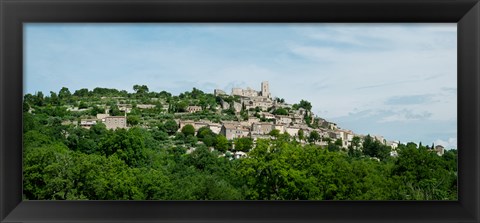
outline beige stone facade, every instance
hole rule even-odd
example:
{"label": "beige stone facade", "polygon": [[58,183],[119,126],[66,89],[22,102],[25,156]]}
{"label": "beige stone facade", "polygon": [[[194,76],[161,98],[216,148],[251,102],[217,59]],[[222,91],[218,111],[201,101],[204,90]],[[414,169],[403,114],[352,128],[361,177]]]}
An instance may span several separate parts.
{"label": "beige stone facade", "polygon": [[274,129],[281,131],[279,132],[282,133],[286,132],[286,126],[282,124],[277,124],[273,125]]}
{"label": "beige stone facade", "polygon": [[287,133],[291,136],[298,136],[298,131],[301,129],[298,127],[290,126],[292,127],[286,127],[286,133]]}
{"label": "beige stone facade", "polygon": [[445,150],[443,146],[442,145],[438,145],[434,147],[436,148],[434,149],[437,154],[437,155],[441,156],[443,155]]}
{"label": "beige stone facade", "polygon": [[192,113],[198,112],[203,110],[202,109],[200,106],[199,106],[189,106],[186,108],[187,112]]}
{"label": "beige stone facade", "polygon": [[252,126],[252,134],[256,134],[259,135],[264,134],[264,135],[268,134],[274,129],[274,125],[272,123],[264,122],[262,123],[253,123]]}
{"label": "beige stone facade", "polygon": [[237,88],[233,88],[232,91],[231,95],[233,95],[245,97],[254,97],[259,96],[259,92],[258,92],[253,89],[249,88],[245,89]]}
{"label": "beige stone facade", "polygon": [[127,123],[126,119],[128,119],[124,116],[110,116],[105,118],[105,124],[107,129],[128,128],[127,127]]}
{"label": "beige stone facade", "polygon": [[213,133],[218,134],[220,133],[222,126],[221,124],[217,123],[209,123],[208,126]]}
{"label": "beige stone facade", "polygon": [[107,117],[111,116],[108,114],[104,114],[100,113],[96,115],[96,116],[98,120],[102,120],[102,122],[104,122],[106,117]]}
{"label": "beige stone facade", "polygon": [[126,113],[130,113],[132,109],[132,106],[129,104],[118,104],[118,106],[119,110],[124,112]]}
{"label": "beige stone facade", "polygon": [[268,81],[263,81],[261,84],[261,96],[269,98],[271,98],[271,96],[269,90],[269,85]]}
{"label": "beige stone facade", "polygon": [[275,115],[275,124],[291,125],[289,124],[292,123],[292,118],[288,117],[290,116],[277,115],[276,117]]}
{"label": "beige stone facade", "polygon": [[156,105],[150,104],[139,104],[138,103],[137,108],[142,109],[151,109],[156,107]]}
{"label": "beige stone facade", "polygon": [[268,119],[275,119],[275,116],[272,114],[267,112],[263,112],[259,114],[261,115],[260,116],[265,118]]}
{"label": "beige stone facade", "polygon": [[250,133],[250,131],[249,130],[244,128],[239,125],[229,124],[224,124],[221,129],[220,134],[224,135],[228,140],[232,140],[236,138],[238,138],[247,137]]}
{"label": "beige stone facade", "polygon": [[219,89],[215,89],[214,91],[214,95],[217,96],[222,95],[226,95],[225,91]]}
{"label": "beige stone facade", "polygon": [[239,88],[232,88],[231,96],[232,95],[252,98],[256,97],[261,96],[268,98],[271,98],[271,95],[269,91],[269,85],[268,81],[263,81],[261,84],[261,90],[259,91],[249,88],[245,89]]}
{"label": "beige stone facade", "polygon": [[242,104],[237,102],[233,102],[233,108],[236,113],[239,113],[240,112],[242,108]]}

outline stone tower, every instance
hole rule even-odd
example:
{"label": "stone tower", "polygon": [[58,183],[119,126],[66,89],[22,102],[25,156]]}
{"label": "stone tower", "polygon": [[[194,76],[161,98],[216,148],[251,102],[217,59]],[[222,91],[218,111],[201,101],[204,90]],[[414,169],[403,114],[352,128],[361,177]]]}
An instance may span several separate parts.
{"label": "stone tower", "polygon": [[270,98],[269,88],[269,84],[268,81],[263,81],[261,84],[261,96],[267,97]]}

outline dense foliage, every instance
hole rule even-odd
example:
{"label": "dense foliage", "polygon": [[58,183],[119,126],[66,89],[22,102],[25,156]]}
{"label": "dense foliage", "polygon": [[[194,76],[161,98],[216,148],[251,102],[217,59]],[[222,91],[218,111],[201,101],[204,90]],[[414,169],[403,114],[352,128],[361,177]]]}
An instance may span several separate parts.
{"label": "dense foliage", "polygon": [[[315,132],[309,135],[302,135],[299,142],[287,134],[272,131],[270,139],[258,139],[256,143],[247,138],[230,141],[206,128],[194,129],[188,124],[180,130],[175,122],[173,113],[183,108],[182,101],[188,104],[196,103],[207,109],[216,106],[215,98],[196,89],[185,93],[176,98],[165,92],[149,92],[148,87],[136,85],[134,94],[109,89],[97,88],[92,91],[81,89],[72,94],[64,88],[57,94],[46,97],[41,93],[25,96],[24,111],[24,195],[25,199],[92,200],[457,200],[457,150],[447,150],[443,156],[439,156],[427,147],[410,143],[398,146],[398,156],[390,156],[385,145],[368,137],[361,144],[356,137],[350,148],[344,149],[340,146],[342,142],[332,141],[323,147],[313,144],[321,137]],[[132,110],[135,119],[129,121],[130,129],[107,130],[104,124],[98,124],[86,129],[62,122],[66,120],[75,120],[93,110],[74,112],[68,111],[64,105],[85,103],[89,107],[105,95],[141,101],[154,96],[176,105],[168,108],[171,112],[152,109],[141,112]],[[248,157],[236,159],[232,154],[237,151],[247,152]],[[199,113],[213,119],[226,116],[209,113]],[[312,105],[303,100],[297,107],[308,108]]]}

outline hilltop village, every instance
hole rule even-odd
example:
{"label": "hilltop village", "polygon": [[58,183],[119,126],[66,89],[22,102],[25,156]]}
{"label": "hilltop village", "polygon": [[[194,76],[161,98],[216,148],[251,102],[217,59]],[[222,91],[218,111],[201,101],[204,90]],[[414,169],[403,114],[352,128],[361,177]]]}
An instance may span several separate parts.
{"label": "hilltop village", "polygon": [[207,93],[195,88],[175,95],[165,91],[158,92],[150,91],[146,85],[133,85],[134,92],[107,88],[79,89],[72,92],[65,87],[46,96],[41,92],[23,95],[23,193],[25,199],[42,200],[265,200],[457,200],[457,150],[445,150],[439,145],[422,145],[422,143],[389,141],[380,136],[356,134],[312,113],[312,104],[305,99],[291,104],[269,92],[273,88],[266,80],[260,84],[260,90],[236,88],[227,93],[217,89]]}
{"label": "hilltop village", "polygon": [[[252,139],[253,144],[259,139],[266,139],[276,137],[280,134],[286,134],[294,140],[303,144],[309,143],[321,146],[326,146],[332,143],[344,150],[351,148],[360,150],[366,136],[355,133],[317,116],[311,111],[312,107],[310,102],[303,100],[296,104],[287,104],[284,99],[271,96],[268,80],[260,83],[260,91],[253,89],[233,88],[230,94],[216,88],[212,94],[205,93],[197,89],[174,96],[167,92],[153,93],[148,91],[148,87],[144,85],[134,85],[135,97],[128,96],[126,92],[113,89],[96,88],[92,92],[85,89],[78,90],[72,95],[81,98],[97,95],[90,100],[70,101],[73,103],[63,105],[66,111],[74,115],[62,120],[62,125],[71,125],[88,129],[95,125],[102,123],[108,129],[126,129],[136,126],[148,129],[155,128],[159,123],[165,124],[167,120],[174,120],[176,127],[171,127],[178,133],[191,126],[198,134],[200,130],[208,129],[215,134],[224,136],[230,143],[230,149],[235,151],[235,140],[242,138]],[[390,156],[396,156],[399,142],[388,140],[381,136],[376,135],[367,136],[391,149]],[[64,94],[71,95],[68,89],[64,88],[56,95],[53,91],[49,99],[51,100]],[[441,156],[444,152],[444,148],[438,144],[434,150]],[[248,154],[241,151],[236,151],[236,157],[243,157]],[[35,109],[29,108],[30,113]],[[192,149],[196,149],[193,144]]]}

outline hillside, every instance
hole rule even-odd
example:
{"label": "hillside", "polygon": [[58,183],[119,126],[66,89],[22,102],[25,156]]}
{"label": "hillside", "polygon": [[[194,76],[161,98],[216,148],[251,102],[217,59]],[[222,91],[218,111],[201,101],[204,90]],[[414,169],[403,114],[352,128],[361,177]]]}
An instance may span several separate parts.
{"label": "hillside", "polygon": [[217,89],[212,93],[206,93],[195,88],[175,96],[167,92],[151,92],[146,85],[133,85],[134,94],[123,90],[101,88],[76,90],[73,94],[66,87],[45,97],[42,92],[24,95],[24,194],[27,199],[106,199],[229,200],[245,199],[258,200],[295,200],[300,199],[333,200],[433,200],[456,199],[456,150],[444,151],[441,146],[425,146],[412,143],[402,144],[386,140],[379,136],[357,135],[313,114],[311,103],[305,100],[292,104],[270,94],[268,82],[262,82],[260,90],[233,88],[231,95]]}

